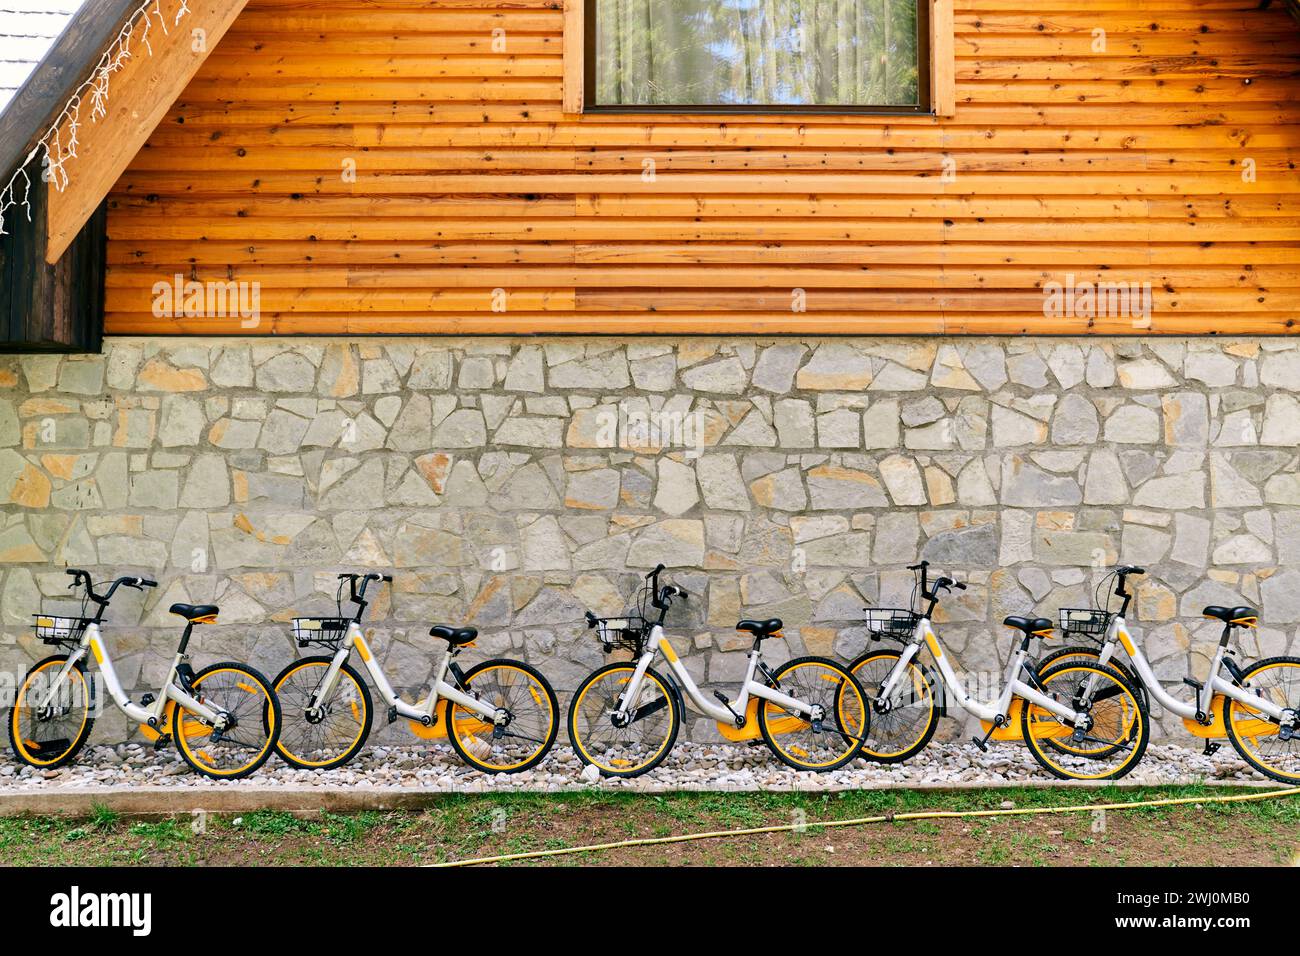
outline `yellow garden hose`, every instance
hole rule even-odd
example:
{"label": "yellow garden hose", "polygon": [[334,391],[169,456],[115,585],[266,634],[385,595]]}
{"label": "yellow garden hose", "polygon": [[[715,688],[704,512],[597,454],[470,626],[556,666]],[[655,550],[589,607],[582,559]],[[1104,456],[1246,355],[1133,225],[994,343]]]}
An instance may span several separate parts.
{"label": "yellow garden hose", "polygon": [[1300,788],[1284,789],[1222,796],[1186,797],[1119,803],[961,811],[923,811],[907,813],[887,813],[883,815],[813,823],[787,824],[639,839],[632,839],[574,847],[523,852],[443,862],[428,865],[435,868],[456,867],[501,863],[627,848],[691,842],[703,840],[788,832],[817,828],[822,829],[849,827],[877,823],[942,819],[954,819],[1118,810],[1193,804],[1228,803],[1258,801],[1300,794]]}

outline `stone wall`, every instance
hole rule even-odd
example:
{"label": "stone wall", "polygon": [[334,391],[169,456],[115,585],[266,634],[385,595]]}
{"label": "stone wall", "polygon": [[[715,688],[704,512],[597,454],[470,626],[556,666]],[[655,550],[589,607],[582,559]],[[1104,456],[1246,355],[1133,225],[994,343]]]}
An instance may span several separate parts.
{"label": "stone wall", "polygon": [[[218,602],[222,621],[198,634],[195,659],[247,658],[272,677],[294,652],[285,622],[295,614],[332,612],[336,571],[371,567],[394,570],[397,584],[373,606],[374,640],[399,687],[417,689],[430,673],[431,621],[469,622],[485,632],[477,653],[519,653],[542,668],[564,694],[602,660],[581,611],[618,612],[644,570],[662,560],[692,597],[669,618],[679,652],[702,681],[725,683],[740,676],[747,642],[731,629],[740,616],[782,616],[788,625],[780,653],[857,654],[866,640],[854,622],[866,602],[905,603],[913,580],[902,567],[921,555],[972,585],[942,604],[940,635],[964,666],[977,674],[998,670],[1012,642],[999,623],[1004,614],[1087,604],[1100,569],[1119,560],[1147,565],[1134,617],[1160,673],[1176,689],[1187,666],[1203,676],[1218,626],[1197,616],[1205,603],[1259,604],[1265,626],[1244,641],[1249,655],[1295,652],[1300,609],[1300,353],[1292,340],[838,339],[454,339],[150,340],[110,339],[102,356],[0,356],[0,586],[3,668],[20,671],[47,651],[26,630],[31,612],[66,607],[64,564],[90,568],[100,577],[136,572],[160,578],[156,593],[124,592],[112,607],[109,641],[127,686],[151,690],[170,659],[179,629],[166,610],[173,601]],[[120,739],[130,730],[112,711],[99,739]],[[696,720],[692,734],[706,740],[713,730]]]}

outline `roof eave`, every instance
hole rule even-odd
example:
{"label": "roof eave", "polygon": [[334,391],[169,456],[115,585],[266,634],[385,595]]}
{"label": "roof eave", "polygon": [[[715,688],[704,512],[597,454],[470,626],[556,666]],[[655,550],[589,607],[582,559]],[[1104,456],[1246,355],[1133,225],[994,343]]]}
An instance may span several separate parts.
{"label": "roof eave", "polygon": [[73,16],[31,75],[0,114],[0,181],[5,181],[54,121],[78,87],[88,78],[110,42],[139,4],[139,0],[88,0]]}

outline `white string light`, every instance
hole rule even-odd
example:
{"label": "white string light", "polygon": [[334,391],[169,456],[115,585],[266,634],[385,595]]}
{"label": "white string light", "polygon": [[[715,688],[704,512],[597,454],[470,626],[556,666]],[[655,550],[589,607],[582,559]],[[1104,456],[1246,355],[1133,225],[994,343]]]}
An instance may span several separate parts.
{"label": "white string light", "polygon": [[[148,38],[151,28],[151,18],[156,18],[164,37],[169,33],[163,10],[163,0],[144,0],[123,25],[117,36],[109,45],[88,78],[75,90],[54,122],[20,164],[0,194],[0,236],[6,235],[5,215],[11,208],[22,208],[31,222],[30,194],[33,180],[26,169],[40,156],[42,165],[41,178],[61,193],[70,181],[64,164],[77,157],[78,133],[82,123],[81,110],[85,96],[91,123],[106,117],[111,76],[121,70],[131,58],[131,43],[137,28],[143,23],[140,39],[152,57],[153,50]],[[178,0],[172,23],[174,27],[190,11],[185,0]]]}

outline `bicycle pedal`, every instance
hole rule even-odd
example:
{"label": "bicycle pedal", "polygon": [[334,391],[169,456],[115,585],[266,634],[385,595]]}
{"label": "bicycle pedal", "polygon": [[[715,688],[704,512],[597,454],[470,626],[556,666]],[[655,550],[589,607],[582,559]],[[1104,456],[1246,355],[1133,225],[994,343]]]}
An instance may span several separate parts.
{"label": "bicycle pedal", "polygon": [[156,701],[156,697],[151,693],[145,693],[140,700],[140,705],[144,707],[148,707]]}
{"label": "bicycle pedal", "polygon": [[160,752],[170,745],[171,741],[171,735],[164,734],[157,737],[153,743],[153,747],[156,752]]}
{"label": "bicycle pedal", "polygon": [[1203,753],[1204,756],[1213,756],[1223,746],[1219,743],[1214,741],[1207,741]]}
{"label": "bicycle pedal", "polygon": [[395,705],[388,708],[388,723],[394,723],[398,718],[398,712]]}
{"label": "bicycle pedal", "polygon": [[1186,676],[1182,679],[1184,684],[1193,688],[1199,691],[1203,689],[1203,683],[1189,676]]}

